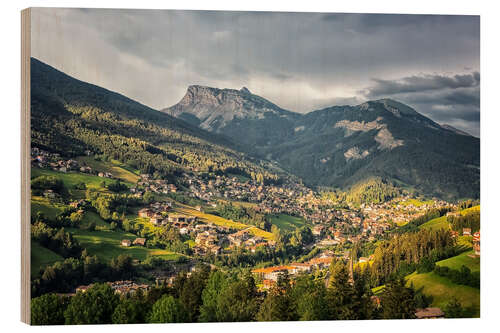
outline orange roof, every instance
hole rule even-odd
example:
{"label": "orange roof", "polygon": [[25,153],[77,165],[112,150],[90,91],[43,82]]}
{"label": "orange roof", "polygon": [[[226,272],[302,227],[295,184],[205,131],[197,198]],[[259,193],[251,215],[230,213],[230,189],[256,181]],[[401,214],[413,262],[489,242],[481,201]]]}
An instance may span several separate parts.
{"label": "orange roof", "polygon": [[312,265],[309,263],[292,263],[289,265],[297,267],[308,267]]}
{"label": "orange roof", "polygon": [[261,268],[252,270],[253,273],[264,273],[262,274],[270,273],[278,271],[291,270],[295,269],[294,267],[290,266],[272,266],[274,267]]}

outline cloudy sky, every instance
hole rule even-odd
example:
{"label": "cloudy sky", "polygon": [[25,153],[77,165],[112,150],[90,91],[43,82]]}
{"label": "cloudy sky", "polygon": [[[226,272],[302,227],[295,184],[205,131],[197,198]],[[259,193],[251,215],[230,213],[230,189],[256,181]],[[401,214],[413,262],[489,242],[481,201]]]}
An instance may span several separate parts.
{"label": "cloudy sky", "polygon": [[446,123],[479,137],[480,101],[479,16],[399,15],[299,13],[178,11],[138,10],[39,9],[34,10],[32,16],[32,56],[74,77],[121,93],[156,109],[172,106],[182,98],[188,85],[197,84],[223,88],[240,88],[245,85],[255,94],[262,96],[289,110],[303,113],[332,105],[361,103],[367,100],[388,97],[404,102],[439,123]]}

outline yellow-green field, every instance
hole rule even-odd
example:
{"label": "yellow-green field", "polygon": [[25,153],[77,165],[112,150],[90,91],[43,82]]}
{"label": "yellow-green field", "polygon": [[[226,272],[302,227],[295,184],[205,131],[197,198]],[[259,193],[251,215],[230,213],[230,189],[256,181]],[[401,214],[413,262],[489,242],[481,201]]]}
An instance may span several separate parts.
{"label": "yellow-green field", "polygon": [[[441,216],[443,217],[436,218],[429,221],[421,225],[419,228],[424,229],[436,230],[441,229],[449,229],[450,225],[447,221],[447,217],[445,216]],[[476,206],[462,210],[459,212],[461,215],[465,215],[480,210],[480,205]]]}
{"label": "yellow-green field", "polygon": [[113,258],[123,254],[129,255],[134,259],[143,260],[150,256],[156,256],[170,260],[174,260],[184,255],[169,251],[160,249],[151,249],[140,246],[135,246],[125,247],[121,246],[121,241],[125,239],[133,241],[137,236],[130,233],[121,231],[101,230],[92,231],[77,229],[68,229],[78,241],[82,247],[86,248],[90,255],[95,255],[105,261],[109,261]]}
{"label": "yellow-green field", "polygon": [[473,212],[479,212],[480,210],[480,205],[476,205],[478,206],[475,206],[465,209],[461,211],[460,212],[461,215],[466,215]]}
{"label": "yellow-green field", "polygon": [[278,228],[289,231],[293,231],[296,228],[300,227],[306,224],[306,222],[303,218],[299,217],[295,217],[290,215],[282,214],[278,214],[280,215],[273,215],[271,218],[271,223],[274,225],[278,226]]}
{"label": "yellow-green field", "polygon": [[86,165],[99,172],[106,172],[110,173],[115,177],[127,182],[132,183],[136,183],[140,178],[136,172],[132,172],[132,170],[121,162],[114,160],[107,162],[96,161],[93,157],[87,156],[82,156],[75,159],[82,165]]}
{"label": "yellow-green field", "polygon": [[32,168],[31,173],[31,177],[34,178],[42,175],[53,176],[61,179],[64,184],[68,189],[72,189],[77,184],[81,183],[85,183],[86,187],[89,188],[101,189],[101,183],[104,181],[109,179],[104,178],[88,174],[81,173],[77,172],[67,172],[67,173],[45,169]]}
{"label": "yellow-green field", "polygon": [[35,217],[37,212],[42,212],[46,217],[50,219],[54,219],[66,206],[62,204],[53,202],[46,198],[38,196],[31,196],[31,215]]}
{"label": "yellow-green field", "polygon": [[437,262],[436,265],[442,266],[446,266],[453,269],[458,270],[464,265],[469,268],[472,272],[476,271],[480,271],[480,257],[471,257],[474,253],[474,251],[467,251],[457,256]]}
{"label": "yellow-green field", "polygon": [[450,225],[448,221],[446,216],[441,216],[443,217],[436,218],[429,221],[421,225],[419,228],[423,229],[434,230],[445,229],[449,229]]}
{"label": "yellow-green field", "polygon": [[417,199],[409,199],[409,200],[398,202],[399,205],[407,207],[406,206],[412,205],[416,207],[420,207],[427,204],[429,205],[433,203],[433,200],[422,201]]}
{"label": "yellow-green field", "polygon": [[239,222],[237,222],[214,215],[201,212],[186,205],[178,204],[173,210],[179,213],[187,215],[196,216],[200,220],[207,223],[211,222],[211,223],[222,226],[236,229],[240,230],[244,229],[248,229],[253,235],[265,238],[266,239],[273,240],[273,235],[269,232],[260,229],[254,226],[250,226]]}
{"label": "yellow-green field", "polygon": [[454,295],[464,308],[472,307],[475,317],[479,317],[480,303],[480,290],[469,286],[455,284],[448,279],[437,275],[432,272],[428,273],[418,274],[415,272],[407,276],[407,284],[412,285],[417,289],[423,288],[423,294],[433,296],[433,301],[431,305],[443,309]]}

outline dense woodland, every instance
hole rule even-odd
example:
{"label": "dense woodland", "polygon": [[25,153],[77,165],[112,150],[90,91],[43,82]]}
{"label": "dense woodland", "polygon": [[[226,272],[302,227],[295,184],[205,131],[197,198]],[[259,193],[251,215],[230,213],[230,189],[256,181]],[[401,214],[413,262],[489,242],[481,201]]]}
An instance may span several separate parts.
{"label": "dense woodland", "polygon": [[329,271],[331,278],[327,286],[322,280],[310,275],[301,276],[291,283],[287,275],[282,275],[275,286],[265,294],[258,291],[253,277],[244,272],[241,276],[220,271],[211,271],[202,265],[190,276],[182,275],[177,279],[172,287],[158,286],[145,294],[138,292],[132,296],[118,297],[107,284],[96,284],[92,288],[69,299],[48,293],[32,300],[32,324],[92,324],[105,323],[176,322],[250,321],[323,320],[395,318],[413,318],[416,306],[422,306],[422,300],[413,289],[404,286],[404,282],[397,280],[389,282],[382,296],[381,308],[374,303],[367,279],[358,270],[354,274],[354,283],[350,282],[348,265],[340,260],[333,263]]}

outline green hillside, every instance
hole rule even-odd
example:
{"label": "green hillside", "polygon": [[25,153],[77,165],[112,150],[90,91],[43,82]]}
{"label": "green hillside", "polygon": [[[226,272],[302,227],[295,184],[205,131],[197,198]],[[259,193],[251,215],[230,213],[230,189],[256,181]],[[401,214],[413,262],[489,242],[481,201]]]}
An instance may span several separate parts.
{"label": "green hillside", "polygon": [[52,264],[58,261],[65,260],[60,255],[38,244],[37,242],[31,241],[31,276],[38,276],[39,269]]}
{"label": "green hillside", "polygon": [[306,222],[303,218],[299,217],[292,216],[284,214],[280,214],[278,215],[272,215],[271,218],[271,223],[274,225],[278,226],[278,228],[288,231],[292,231],[304,225]]}
{"label": "green hillside", "polygon": [[[72,78],[32,57],[31,66],[31,108],[32,146],[71,157],[82,156],[87,149],[96,154],[103,154],[111,160],[118,161],[129,169],[152,174],[156,172],[168,178],[173,178],[180,172],[188,170],[196,170],[200,172],[224,172],[243,175],[260,174],[267,181],[278,181],[277,169],[269,165],[262,167],[244,154],[236,150],[237,146],[226,138],[207,132],[185,122],[153,109],[113,92]],[[123,177],[132,180],[133,175],[122,173]]]}
{"label": "green hillside", "polygon": [[86,248],[90,255],[95,255],[104,261],[108,261],[122,254],[130,255],[134,259],[143,260],[150,256],[156,256],[170,260],[175,260],[183,255],[160,249],[151,249],[141,246],[121,247],[121,241],[125,239],[133,241],[137,236],[133,234],[121,231],[102,230],[92,231],[77,229],[68,229],[73,235],[75,239],[79,242],[82,247]]}
{"label": "green hillside", "polygon": [[436,265],[442,266],[446,266],[453,269],[458,270],[463,266],[467,267],[473,272],[480,271],[480,257],[471,257],[474,253],[474,251],[466,251],[457,256],[437,262]]}
{"label": "green hillside", "polygon": [[471,315],[474,317],[479,317],[480,301],[480,290],[478,289],[467,286],[454,284],[448,279],[437,275],[432,272],[428,273],[418,274],[415,272],[407,277],[408,286],[412,284],[417,289],[423,288],[422,292],[433,297],[433,301],[431,306],[439,307],[443,309],[450,300],[454,297],[461,303],[464,308],[471,308]]}
{"label": "green hillside", "polygon": [[446,216],[441,216],[443,217],[436,218],[429,221],[421,225],[419,228],[424,229],[434,230],[441,229],[448,229],[450,228],[449,223]]}

